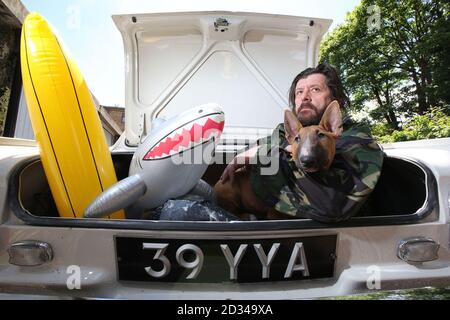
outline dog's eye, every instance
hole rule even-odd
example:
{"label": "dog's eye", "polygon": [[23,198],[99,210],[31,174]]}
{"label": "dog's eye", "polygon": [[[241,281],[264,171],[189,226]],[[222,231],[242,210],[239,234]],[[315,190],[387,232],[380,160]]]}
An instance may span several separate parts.
{"label": "dog's eye", "polygon": [[318,132],[317,134],[318,138],[323,138],[327,136],[322,132]]}
{"label": "dog's eye", "polygon": [[298,136],[297,135],[294,139],[295,142],[298,143],[300,142],[300,137]]}

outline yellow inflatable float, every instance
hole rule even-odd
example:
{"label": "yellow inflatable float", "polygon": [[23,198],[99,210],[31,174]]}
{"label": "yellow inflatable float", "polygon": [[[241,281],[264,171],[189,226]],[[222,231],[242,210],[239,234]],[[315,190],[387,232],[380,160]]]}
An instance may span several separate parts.
{"label": "yellow inflatable float", "polygon": [[[80,71],[74,61],[65,53],[46,20],[37,13],[31,13],[26,18],[23,24],[21,39],[21,64],[24,90],[32,125],[39,147],[43,166],[60,216],[75,218],[82,217],[84,210],[98,195],[117,181],[109,149],[93,99]],[[124,211],[113,213],[110,218],[124,219]]]}

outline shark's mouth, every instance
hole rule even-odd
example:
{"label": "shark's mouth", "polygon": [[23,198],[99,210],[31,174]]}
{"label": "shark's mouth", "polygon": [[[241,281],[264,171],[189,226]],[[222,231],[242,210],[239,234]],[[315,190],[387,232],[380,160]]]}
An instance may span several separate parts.
{"label": "shark's mouth", "polygon": [[218,140],[223,130],[224,124],[223,120],[218,122],[214,121],[211,117],[207,116],[188,123],[172,132],[161,140],[147,152],[143,159],[144,160],[153,160],[165,158],[189,150],[214,138],[214,139]]}

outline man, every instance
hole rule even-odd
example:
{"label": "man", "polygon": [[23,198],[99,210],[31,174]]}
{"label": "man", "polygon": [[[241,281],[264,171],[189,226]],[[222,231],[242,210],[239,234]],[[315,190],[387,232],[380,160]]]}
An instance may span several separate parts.
{"label": "man", "polygon": [[[336,70],[328,64],[321,64],[314,68],[308,68],[295,77],[290,88],[289,98],[290,106],[303,126],[318,125],[326,108],[334,99],[338,101],[344,114],[343,121],[343,133],[336,143],[336,155],[328,171],[310,173],[298,168],[290,155],[283,124],[278,125],[271,136],[259,140],[256,146],[236,156],[234,160],[228,165],[221,177],[222,183],[234,177],[234,172],[245,164],[250,171],[251,185],[255,195],[267,205],[272,207],[287,217],[308,218],[327,223],[342,221],[356,214],[375,187],[380,175],[383,159],[383,152],[370,135],[370,129],[366,126],[354,123],[345,112],[350,102],[346,95]],[[273,174],[267,175],[261,174],[262,163],[259,159],[270,154],[278,154],[279,170]]]}

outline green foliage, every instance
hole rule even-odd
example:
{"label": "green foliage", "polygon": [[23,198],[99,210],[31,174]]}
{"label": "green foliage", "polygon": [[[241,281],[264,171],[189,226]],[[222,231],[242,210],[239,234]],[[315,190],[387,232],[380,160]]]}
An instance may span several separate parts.
{"label": "green foliage", "polygon": [[445,287],[441,288],[435,287],[425,287],[423,288],[411,289],[395,290],[387,291],[379,290],[375,290],[371,292],[363,294],[357,294],[345,296],[341,296],[323,299],[321,300],[450,300],[450,287]]}
{"label": "green foliage", "polygon": [[441,138],[450,137],[450,116],[445,113],[442,108],[432,107],[430,111],[422,115],[417,114],[404,123],[403,130],[393,130],[384,123],[377,123],[372,128],[372,134],[380,143],[390,142],[405,141],[425,139]]}
{"label": "green foliage", "polygon": [[[353,102],[352,112],[357,112],[370,102],[376,106],[370,110],[369,116],[377,123],[382,123],[391,130],[401,131],[400,119],[415,114],[425,115],[432,106],[444,107],[450,105],[450,94],[448,88],[450,84],[450,33],[449,2],[442,0],[362,0],[360,5],[347,15],[346,20],[325,38],[320,49],[320,60],[328,62],[339,70],[344,84],[350,95]],[[443,108],[444,112],[449,115],[448,109]],[[406,138],[399,134],[399,139]]]}
{"label": "green foliage", "polygon": [[385,123],[381,122],[378,122],[372,126],[372,134],[375,139],[379,142],[383,143],[388,142],[393,142],[393,138],[392,140],[391,135],[394,131],[392,128]]}

